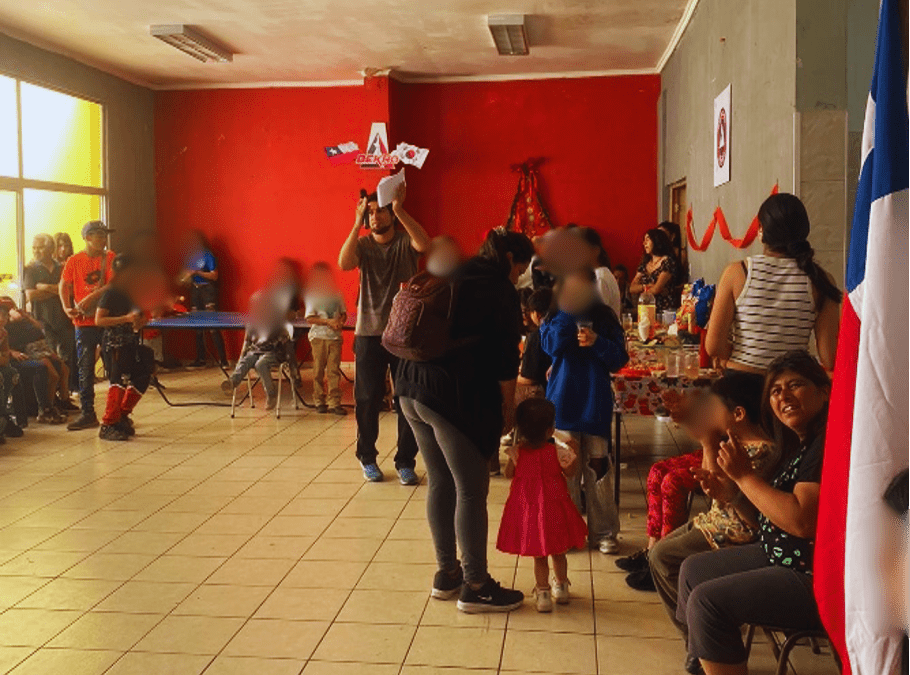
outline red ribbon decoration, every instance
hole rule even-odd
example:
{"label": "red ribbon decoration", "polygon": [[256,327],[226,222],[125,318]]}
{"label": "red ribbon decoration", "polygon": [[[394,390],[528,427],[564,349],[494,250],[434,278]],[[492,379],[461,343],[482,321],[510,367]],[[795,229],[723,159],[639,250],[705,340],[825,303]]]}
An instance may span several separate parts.
{"label": "red ribbon decoration", "polygon": [[[748,229],[742,238],[738,239],[733,237],[723,211],[719,206],[715,209],[712,220],[704,234],[701,243],[697,242],[692,229],[693,217],[693,211],[691,205],[687,215],[686,229],[689,245],[693,250],[701,252],[707,250],[713,237],[715,228],[719,228],[721,236],[733,246],[739,249],[744,249],[750,246],[756,239],[760,229],[760,225],[757,214],[753,219]],[[771,191],[771,195],[778,194],[780,185],[775,184]]]}

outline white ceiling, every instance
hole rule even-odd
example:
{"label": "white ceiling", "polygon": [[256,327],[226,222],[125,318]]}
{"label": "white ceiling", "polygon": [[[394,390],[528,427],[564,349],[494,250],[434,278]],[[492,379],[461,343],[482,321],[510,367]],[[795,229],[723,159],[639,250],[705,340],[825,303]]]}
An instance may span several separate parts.
{"label": "white ceiling", "polygon": [[[684,23],[683,16],[694,8],[694,0],[508,0],[398,0],[4,0],[0,0],[0,30],[150,86],[171,87],[289,82],[333,82],[359,80],[364,68],[394,68],[401,79],[528,77],[556,74],[654,71]],[[232,63],[202,63],[149,36],[149,24],[191,24],[236,54]],[[528,14],[530,57],[499,57],[485,23],[490,13]]]}

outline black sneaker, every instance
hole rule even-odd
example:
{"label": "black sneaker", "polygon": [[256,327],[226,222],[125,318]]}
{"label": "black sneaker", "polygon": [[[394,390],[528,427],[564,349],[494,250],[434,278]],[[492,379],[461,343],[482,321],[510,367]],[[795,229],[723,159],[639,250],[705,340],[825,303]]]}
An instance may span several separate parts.
{"label": "black sneaker", "polygon": [[459,567],[456,575],[443,570],[438,571],[434,576],[433,587],[431,591],[431,597],[441,600],[448,600],[456,596],[462,590],[463,582],[463,570]]}
{"label": "black sneaker", "polygon": [[132,419],[125,415],[122,415],[118,422],[114,426],[124,432],[128,437],[135,436],[135,428]]}
{"label": "black sneaker", "polygon": [[648,556],[648,549],[642,549],[632,555],[620,558],[615,561],[616,567],[627,572],[635,572],[649,567]]}
{"label": "black sneaker", "polygon": [[198,359],[188,364],[187,368],[205,368],[207,363],[203,360]]}
{"label": "black sneaker", "polygon": [[16,438],[24,436],[24,430],[10,419],[7,422],[3,432],[6,437],[11,438]]}
{"label": "black sneaker", "polygon": [[490,578],[480,589],[475,590],[468,584],[463,584],[457,607],[460,611],[470,614],[478,613],[509,612],[517,609],[523,604],[524,594],[520,591],[502,588],[499,583]]}
{"label": "black sneaker", "polygon": [[657,592],[649,566],[644,569],[636,571],[629,574],[626,578],[627,585],[634,590],[650,592]]}
{"label": "black sneaker", "polygon": [[330,409],[330,412],[337,416],[345,416],[348,414],[346,409],[343,406],[339,405]]}
{"label": "black sneaker", "polygon": [[317,406],[317,412],[321,414],[326,414],[329,412],[329,408],[327,404],[322,404]]}
{"label": "black sneaker", "polygon": [[110,441],[126,441],[129,437],[123,430],[113,425],[101,425],[99,432],[99,438]]}
{"label": "black sneaker", "polygon": [[700,675],[704,673],[704,671],[698,658],[688,655],[684,665],[684,670],[691,675]]}
{"label": "black sneaker", "polygon": [[87,414],[85,413],[81,414],[78,418],[66,425],[68,430],[80,430],[98,427],[99,423],[96,413],[92,412]]}

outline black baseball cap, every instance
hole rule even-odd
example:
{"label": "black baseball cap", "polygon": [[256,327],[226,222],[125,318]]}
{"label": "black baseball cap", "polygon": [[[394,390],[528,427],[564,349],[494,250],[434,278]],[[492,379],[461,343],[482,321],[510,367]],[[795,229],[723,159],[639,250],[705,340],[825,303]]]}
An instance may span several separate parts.
{"label": "black baseball cap", "polygon": [[84,240],[90,233],[98,231],[109,234],[115,231],[106,227],[106,226],[101,220],[94,220],[86,223],[82,228],[82,236]]}

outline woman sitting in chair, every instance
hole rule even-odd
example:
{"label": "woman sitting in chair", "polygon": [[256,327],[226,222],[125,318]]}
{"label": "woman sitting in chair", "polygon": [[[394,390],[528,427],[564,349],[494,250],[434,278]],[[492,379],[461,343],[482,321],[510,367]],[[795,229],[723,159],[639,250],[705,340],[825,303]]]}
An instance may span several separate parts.
{"label": "woman sitting in chair", "polygon": [[228,380],[223,381],[221,387],[226,394],[232,394],[234,389],[240,385],[251,369],[255,368],[261,380],[267,396],[266,410],[273,410],[277,403],[277,387],[271,376],[271,368],[278,365],[287,358],[287,344],[290,339],[286,319],[286,311],[277,311],[271,293],[259,291],[253,295],[250,302],[250,317],[245,329],[244,345],[234,371]]}
{"label": "woman sitting in chair", "polygon": [[772,422],[784,454],[779,469],[769,483],[759,476],[736,434],[721,444],[717,462],[721,471],[703,476],[702,484],[708,495],[724,501],[724,495],[737,488],[759,512],[755,524],[759,532],[758,543],[701,553],[685,558],[680,571],[677,620],[688,627],[687,672],[698,673],[702,667],[707,675],[746,675],[748,654],[742,640],[741,626],[748,623],[789,630],[808,630],[821,627],[812,587],[812,569],[830,381],[823,367],[805,351],[792,351],[772,361],[765,380],[763,409]]}

